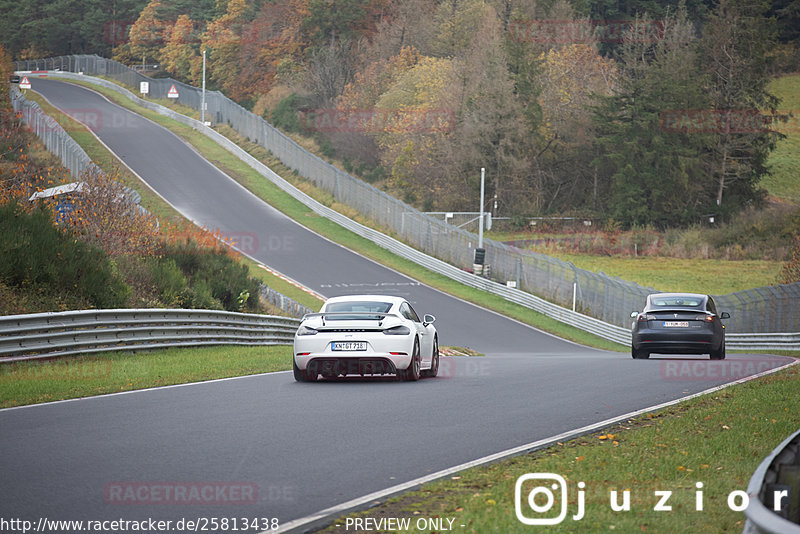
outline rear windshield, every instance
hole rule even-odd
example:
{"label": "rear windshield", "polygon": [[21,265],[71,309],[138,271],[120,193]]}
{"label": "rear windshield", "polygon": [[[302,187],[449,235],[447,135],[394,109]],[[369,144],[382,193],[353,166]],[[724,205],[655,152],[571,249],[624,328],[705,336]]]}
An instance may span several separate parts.
{"label": "rear windshield", "polygon": [[342,320],[373,319],[377,320],[382,318],[379,316],[360,315],[363,313],[388,313],[392,305],[391,303],[372,301],[348,301],[327,304],[325,308],[324,312],[357,312],[358,315],[346,316],[326,317],[326,320]]}
{"label": "rear windshield", "polygon": [[701,307],[703,302],[702,297],[680,296],[671,296],[669,297],[655,297],[651,298],[651,307]]}

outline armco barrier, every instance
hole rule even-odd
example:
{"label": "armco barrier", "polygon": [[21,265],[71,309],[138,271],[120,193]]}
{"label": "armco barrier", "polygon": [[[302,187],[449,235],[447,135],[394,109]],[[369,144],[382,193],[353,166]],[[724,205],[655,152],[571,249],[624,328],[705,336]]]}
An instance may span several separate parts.
{"label": "armco barrier", "polygon": [[230,344],[243,345],[290,345],[300,321],[293,318],[208,310],[164,309],[112,309],[108,310],[91,310],[0,316],[0,361],[13,361],[113,351]]}
{"label": "armco barrier", "polygon": [[[214,130],[203,125],[198,121],[153,102],[141,99],[126,89],[112,82],[103,79],[66,72],[49,72],[48,76],[87,81],[113,90],[142,106],[193,128],[218,143],[284,191],[307,206],[319,215],[329,219],[361,236],[402,257],[435,272],[474,288],[487,291],[510,301],[532,309],[559,321],[619,344],[630,345],[630,330],[565,308],[524,291],[475,275],[415,249],[374,229],[363,225],[323,205],[291,184],[230,140]],[[776,344],[771,338],[776,334],[764,333],[758,336],[769,341],[748,341],[749,334],[729,334],[728,348],[750,350],[775,350]],[[800,350],[800,334],[778,334],[782,340],[777,343],[782,348],[788,350]]]}
{"label": "armco barrier", "polygon": [[[329,193],[339,202],[353,208],[418,250],[461,268],[471,268],[477,236],[424,213],[334,166],[306,150],[267,122],[216,91],[206,91],[205,98],[207,109],[206,118],[214,124],[227,124],[239,134],[265,148],[300,176]],[[565,261],[484,238],[484,247],[493,278],[502,283],[508,280],[515,281],[518,288],[564,306],[576,303],[579,311],[614,325],[626,327],[630,311],[641,305],[646,295],[654,290],[620,278],[579,268]],[[731,313],[728,325],[736,332],[800,332],[800,283],[750,289],[716,297],[719,307]],[[29,74],[31,70],[50,69],[105,77],[129,87],[138,87],[140,81],[148,81],[151,99],[163,98],[173,85],[178,88],[181,103],[199,112],[203,98],[202,90],[168,78],[150,78],[118,62],[95,56],[82,55],[16,62],[17,68]]]}
{"label": "armco barrier", "polygon": [[[800,429],[785,440],[766,457],[756,470],[749,483],[747,489],[749,504],[745,511],[747,521],[742,534],[800,534],[800,477]],[[788,496],[780,501],[779,506],[785,516],[798,515],[791,521],[774,511],[775,507],[774,497],[776,491],[786,491]]]}

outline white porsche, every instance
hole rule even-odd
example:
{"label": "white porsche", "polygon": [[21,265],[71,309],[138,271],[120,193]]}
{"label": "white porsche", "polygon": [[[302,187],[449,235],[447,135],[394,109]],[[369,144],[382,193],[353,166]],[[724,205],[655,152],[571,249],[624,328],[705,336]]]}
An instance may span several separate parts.
{"label": "white porsche", "polygon": [[372,295],[338,296],[327,300],[319,313],[306,314],[294,337],[293,370],[296,381],[315,381],[318,376],[331,377],[350,375],[375,375],[394,374],[403,380],[416,381],[422,376],[436,377],[439,367],[439,353],[437,332],[433,325],[435,317],[427,314],[421,320],[410,304],[402,297]]}

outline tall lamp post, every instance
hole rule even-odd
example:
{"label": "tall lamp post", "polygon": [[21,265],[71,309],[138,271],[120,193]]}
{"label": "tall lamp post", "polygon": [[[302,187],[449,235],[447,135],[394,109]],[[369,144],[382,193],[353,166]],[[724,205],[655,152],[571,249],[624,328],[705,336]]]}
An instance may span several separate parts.
{"label": "tall lamp post", "polygon": [[205,117],[206,101],[205,97],[206,77],[206,51],[204,48],[203,53],[202,81],[202,90],[201,113],[201,124],[205,127]]}
{"label": "tall lamp post", "polygon": [[479,223],[479,239],[478,246],[475,251],[473,266],[473,273],[480,276],[485,275],[485,250],[483,246],[484,216],[485,175],[485,168],[481,168],[481,191]]}
{"label": "tall lamp post", "polygon": [[481,168],[481,176],[480,199],[480,207],[479,230],[479,241],[478,248],[483,249],[484,216],[484,205],[485,183],[485,168]]}

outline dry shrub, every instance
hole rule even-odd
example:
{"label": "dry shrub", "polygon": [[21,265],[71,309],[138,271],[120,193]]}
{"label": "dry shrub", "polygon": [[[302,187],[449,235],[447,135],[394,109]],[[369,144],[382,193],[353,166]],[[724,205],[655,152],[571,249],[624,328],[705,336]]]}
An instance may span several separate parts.
{"label": "dry shrub", "polygon": [[[82,192],[75,196],[68,216],[60,218],[60,225],[66,224],[85,241],[100,248],[111,256],[133,254],[143,256],[150,256],[157,253],[159,245],[159,226],[156,218],[145,211],[131,199],[129,192],[119,181],[102,173],[99,169],[93,167],[82,174]],[[48,202],[53,206],[58,203],[58,199],[53,199]]]}
{"label": "dry shrub", "polygon": [[794,242],[794,247],[791,254],[791,258],[783,267],[780,273],[779,278],[780,283],[789,284],[789,283],[800,282],[800,236],[796,236]]}

